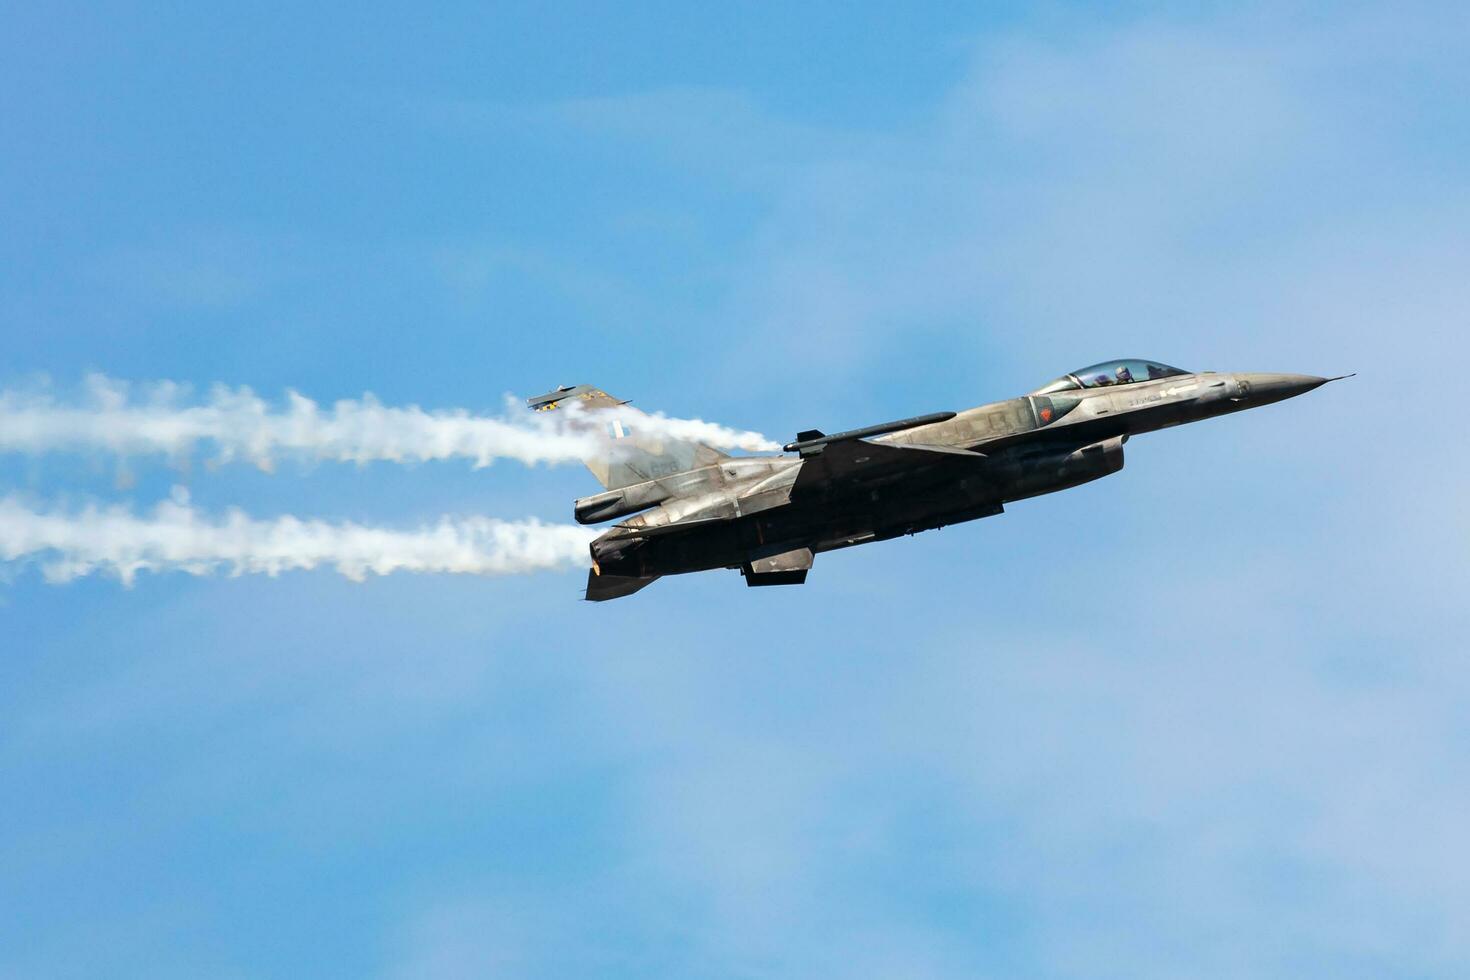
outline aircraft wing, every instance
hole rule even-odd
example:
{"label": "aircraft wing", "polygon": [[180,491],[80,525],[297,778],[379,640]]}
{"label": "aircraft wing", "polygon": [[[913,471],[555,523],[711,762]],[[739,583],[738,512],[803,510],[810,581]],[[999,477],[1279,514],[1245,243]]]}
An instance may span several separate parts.
{"label": "aircraft wing", "polygon": [[905,469],[943,465],[970,466],[986,460],[985,454],[946,446],[911,444],[891,444],[871,442],[863,439],[848,439],[826,444],[817,452],[805,458],[792,489],[793,497],[824,491],[832,487],[850,483],[861,483]]}

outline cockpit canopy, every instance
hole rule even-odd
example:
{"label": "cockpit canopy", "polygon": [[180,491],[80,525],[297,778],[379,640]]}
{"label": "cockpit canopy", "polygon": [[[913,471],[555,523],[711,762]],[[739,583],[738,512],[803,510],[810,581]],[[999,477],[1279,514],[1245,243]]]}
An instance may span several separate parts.
{"label": "cockpit canopy", "polygon": [[1158,362],[1138,359],[1125,359],[1099,363],[1068,374],[1037,390],[1034,394],[1045,394],[1076,389],[1087,389],[1134,383],[1184,375],[1190,373]]}

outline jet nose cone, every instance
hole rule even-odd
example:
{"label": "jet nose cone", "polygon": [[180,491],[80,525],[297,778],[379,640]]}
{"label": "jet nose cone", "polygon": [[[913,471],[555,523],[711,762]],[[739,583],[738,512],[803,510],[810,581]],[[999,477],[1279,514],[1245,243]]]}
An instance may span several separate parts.
{"label": "jet nose cone", "polygon": [[1246,395],[1252,403],[1265,404],[1282,400],[1306,393],[1334,379],[1300,374],[1259,373],[1237,375],[1243,391],[1241,395]]}

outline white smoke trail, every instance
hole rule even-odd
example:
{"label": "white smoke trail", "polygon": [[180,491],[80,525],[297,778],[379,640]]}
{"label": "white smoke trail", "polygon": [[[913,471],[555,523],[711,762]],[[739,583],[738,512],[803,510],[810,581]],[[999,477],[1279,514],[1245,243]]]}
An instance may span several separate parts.
{"label": "white smoke trail", "polygon": [[[589,415],[572,410],[534,414],[512,403],[500,418],[454,410],[427,411],[417,406],[390,407],[367,395],[358,400],[342,400],[326,409],[298,393],[288,392],[283,406],[272,406],[247,388],[216,387],[202,404],[187,404],[188,388],[168,382],[142,387],[137,392],[126,384],[98,375],[87,378],[85,398],[78,404],[66,404],[39,393],[0,392],[0,452],[36,454],[59,451],[104,451],[122,456],[151,455],[185,456],[201,445],[212,446],[220,460],[247,459],[268,470],[278,456],[358,463],[374,461],[413,462],[467,458],[478,468],[503,458],[528,464],[573,462],[595,454],[606,445]],[[631,430],[747,451],[773,451],[780,447],[758,433],[731,429],[712,423],[645,413],[626,407],[597,413],[597,423],[616,418]]]}
{"label": "white smoke trail", "polygon": [[500,575],[588,565],[588,544],[597,532],[571,525],[549,525],[534,521],[509,522],[480,517],[441,520],[409,531],[286,517],[257,521],[234,509],[219,520],[210,520],[188,505],[186,496],[180,495],[141,518],[120,507],[101,509],[91,506],[76,512],[37,511],[12,498],[0,498],[0,563],[38,563],[47,581],[60,584],[95,572],[111,573],[130,585],[139,571],[179,571],[197,575],[261,573],[273,576],[290,570],[330,567],[353,580],[400,571]]}

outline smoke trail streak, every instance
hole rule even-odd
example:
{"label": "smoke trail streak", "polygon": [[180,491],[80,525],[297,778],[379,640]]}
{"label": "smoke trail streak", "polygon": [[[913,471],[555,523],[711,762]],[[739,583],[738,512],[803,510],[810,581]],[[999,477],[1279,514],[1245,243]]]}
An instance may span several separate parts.
{"label": "smoke trail streak", "polygon": [[212,446],[221,461],[245,459],[269,470],[278,456],[360,463],[383,461],[406,463],[461,458],[483,468],[497,459],[512,459],[527,464],[573,462],[606,450],[600,423],[616,418],[631,430],[731,449],[770,451],[780,448],[759,433],[736,430],[698,420],[669,418],[624,407],[592,415],[576,412],[530,413],[512,403],[500,418],[454,410],[428,411],[417,406],[387,407],[368,394],[359,400],[342,400],[326,409],[298,393],[288,392],[284,406],[272,406],[247,388],[215,387],[203,404],[185,405],[189,389],[169,382],[143,387],[136,396],[127,384],[101,376],[90,376],[82,405],[64,404],[44,395],[0,391],[0,452],[36,454],[59,451],[104,451],[122,456],[151,455],[185,456],[201,445]]}
{"label": "smoke trail streak", "polygon": [[596,532],[570,525],[547,525],[533,520],[510,522],[481,517],[448,519],[409,531],[286,517],[258,521],[235,509],[216,521],[201,515],[182,497],[159,505],[148,517],[135,516],[125,509],[88,507],[73,513],[37,511],[10,497],[0,499],[0,563],[38,563],[47,582],[62,583],[93,573],[111,573],[130,585],[139,571],[179,571],[196,575],[262,573],[273,576],[285,571],[327,566],[354,580],[401,571],[491,575],[515,574],[588,565],[587,545]]}

